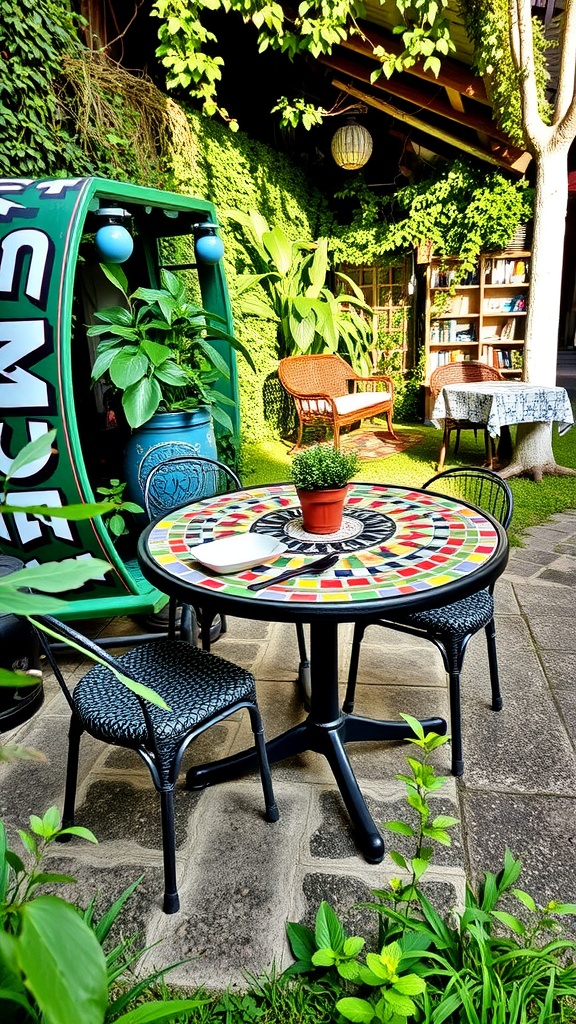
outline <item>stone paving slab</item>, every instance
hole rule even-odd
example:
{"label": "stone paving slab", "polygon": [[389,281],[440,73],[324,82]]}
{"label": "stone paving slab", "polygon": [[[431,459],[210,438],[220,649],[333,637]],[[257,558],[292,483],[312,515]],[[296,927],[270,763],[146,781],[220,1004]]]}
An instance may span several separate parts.
{"label": "stone paving slab", "polygon": [[[381,865],[368,865],[357,853],[350,823],[324,757],[310,752],[272,767],[281,818],[274,826],[263,821],[261,787],[255,775],[197,793],[186,792],[180,783],[176,794],[177,860],[182,909],[176,916],[162,914],[162,872],[158,799],[142,761],[130,751],[107,747],[86,736],[82,739],[77,820],[93,829],[101,840],[96,847],[75,841],[53,850],[53,868],[75,874],[80,884],[62,894],[107,907],[134,878],[144,877],[121,922],[124,935],[142,929],[146,942],[160,942],[146,957],[145,968],[191,958],[172,975],[173,982],[188,988],[200,983],[216,988],[245,986],[244,971],[290,962],[284,934],[285,920],[313,920],[320,899],[331,898],[351,929],[376,936],[374,919],[354,905],[399,872],[387,856]],[[575,567],[576,510],[571,510],[528,532],[525,548],[513,550],[507,571],[496,586],[496,626],[504,709],[492,712],[485,638],[481,632],[468,645],[462,678],[465,775],[458,783],[450,777],[433,802],[462,820],[451,847],[439,851],[426,883],[428,895],[446,911],[463,901],[466,866],[475,880],[485,868],[497,871],[506,845],[525,860],[524,887],[539,897],[575,901],[574,860],[576,849],[576,694]],[[399,712],[448,715],[447,689],[440,655],[432,644],[376,627],[368,631],[362,649],[356,708],[359,713],[396,718]],[[45,705],[33,719],[2,738],[36,747],[46,754],[47,762],[0,764],[0,810],[12,832],[54,802],[62,806],[68,710],[47,672]],[[213,651],[254,670],[267,735],[271,737],[303,719],[302,699],[296,684],[297,648],[294,626],[231,619]],[[402,784],[394,777],[405,769],[406,745],[397,743],[349,744],[349,758],[377,822],[403,816]],[[182,768],[242,749],[253,741],[246,715],[238,715],[212,728],[188,748]],[[88,624],[93,635],[126,635],[135,625],[126,619]],[[351,641],[351,626],[341,630],[340,675],[343,695]],[[449,777],[450,751],[446,745],[433,754],[437,771]],[[82,673],[76,656],[67,658],[67,674],[74,680]],[[387,835],[387,847],[401,848],[404,839]]]}

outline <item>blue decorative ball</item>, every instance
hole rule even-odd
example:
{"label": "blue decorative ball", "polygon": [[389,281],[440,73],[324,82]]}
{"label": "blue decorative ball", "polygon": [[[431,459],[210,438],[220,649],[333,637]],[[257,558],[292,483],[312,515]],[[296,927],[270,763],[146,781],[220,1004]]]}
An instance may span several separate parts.
{"label": "blue decorative ball", "polygon": [[197,259],[208,264],[215,264],[223,257],[224,247],[222,240],[217,235],[211,234],[199,236],[195,243],[195,250]]}
{"label": "blue decorative ball", "polygon": [[133,240],[127,229],[120,225],[109,224],[99,228],[95,236],[95,245],[98,255],[104,264],[119,264],[125,262],[133,252]]}

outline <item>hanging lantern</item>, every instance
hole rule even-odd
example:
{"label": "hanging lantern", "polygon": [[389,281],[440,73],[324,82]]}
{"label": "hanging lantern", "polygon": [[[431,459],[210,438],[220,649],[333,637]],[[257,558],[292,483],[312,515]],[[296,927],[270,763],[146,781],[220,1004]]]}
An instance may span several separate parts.
{"label": "hanging lantern", "polygon": [[224,251],[224,246],[222,241],[216,233],[218,225],[208,222],[202,222],[197,224],[193,225],[195,233],[195,253],[198,260],[203,263],[213,265],[219,262],[223,255]]}
{"label": "hanging lantern", "polygon": [[364,166],[372,154],[373,140],[368,130],[357,123],[354,119],[350,119],[348,123],[339,128],[332,137],[331,148],[332,156],[337,164],[345,170],[355,170]]}

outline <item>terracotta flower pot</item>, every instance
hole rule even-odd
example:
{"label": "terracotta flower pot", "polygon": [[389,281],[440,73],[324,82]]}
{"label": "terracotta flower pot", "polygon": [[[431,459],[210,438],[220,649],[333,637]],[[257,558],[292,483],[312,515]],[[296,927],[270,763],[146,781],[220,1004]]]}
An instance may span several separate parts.
{"label": "terracotta flower pot", "polygon": [[338,532],[341,526],[344,504],[349,486],[336,489],[323,489],[314,491],[297,489],[297,494],[300,501],[303,518],[303,527],[306,532],[316,534],[330,534]]}

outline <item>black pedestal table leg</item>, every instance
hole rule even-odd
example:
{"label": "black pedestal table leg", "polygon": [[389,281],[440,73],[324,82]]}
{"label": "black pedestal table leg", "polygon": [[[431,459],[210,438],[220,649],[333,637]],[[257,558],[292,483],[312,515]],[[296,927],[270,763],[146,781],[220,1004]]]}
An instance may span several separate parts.
{"label": "black pedestal table leg", "polygon": [[343,746],[343,732],[345,720],[340,714],[338,687],[338,622],[328,619],[312,622],[311,627],[311,657],[312,679],[311,710],[309,721],[310,747],[325,756],[329,762],[343,800],[355,828],[357,842],[367,860],[372,863],[380,863],[384,854],[384,842],[369,812]]}
{"label": "black pedestal table leg", "polygon": [[[206,786],[229,780],[259,769],[255,748],[250,748],[229,757],[189,768],[186,777],[186,789],[200,789]],[[267,741],[266,746],[269,764],[272,764],[311,749],[308,740],[308,722],[304,721],[281,735]]]}
{"label": "black pedestal table leg", "polygon": [[[408,739],[414,735],[410,726],[403,720],[395,721],[377,720],[355,715],[349,715],[345,719],[342,730],[342,742],[375,741],[399,741]],[[447,724],[445,720],[439,717],[432,717],[419,720],[425,733],[434,732],[440,735],[445,735],[447,730]]]}

